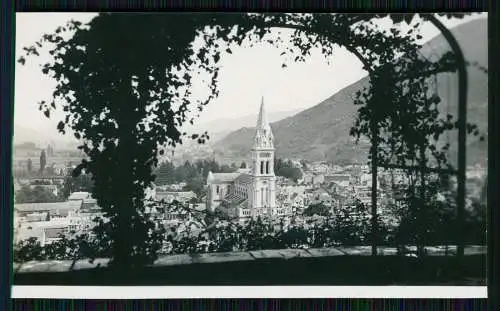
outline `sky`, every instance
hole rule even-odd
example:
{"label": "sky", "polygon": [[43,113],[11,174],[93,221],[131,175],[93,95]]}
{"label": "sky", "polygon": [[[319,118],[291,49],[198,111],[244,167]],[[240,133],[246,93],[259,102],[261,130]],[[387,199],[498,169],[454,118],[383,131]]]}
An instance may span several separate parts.
{"label": "sky", "polygon": [[[287,68],[280,67],[284,59],[280,56],[281,50],[266,44],[258,44],[251,48],[243,47],[234,49],[232,54],[224,55],[220,62],[219,84],[220,92],[219,97],[207,106],[197,122],[201,124],[219,119],[234,118],[255,114],[257,116],[261,98],[264,97],[267,112],[298,110],[310,108],[331,96],[343,88],[368,75],[362,69],[360,61],[345,49],[339,47],[329,59],[329,65],[319,50],[313,50],[312,55],[303,63],[289,63]],[[54,129],[59,118],[46,119],[38,109],[37,102],[49,99],[55,87],[55,81],[42,74],[39,65],[50,56],[42,53],[41,57],[28,61],[24,67],[16,62],[15,77],[15,124],[29,129],[40,130]],[[16,13],[16,56],[21,53],[23,47],[33,45],[43,34],[52,32],[59,26],[72,19],[88,23],[97,13],[52,13]],[[447,27],[451,28],[478,18],[488,17],[486,12],[460,19],[440,18]],[[425,22],[421,26],[422,44],[440,33],[432,24]],[[376,22],[383,28],[392,25],[388,18]]]}

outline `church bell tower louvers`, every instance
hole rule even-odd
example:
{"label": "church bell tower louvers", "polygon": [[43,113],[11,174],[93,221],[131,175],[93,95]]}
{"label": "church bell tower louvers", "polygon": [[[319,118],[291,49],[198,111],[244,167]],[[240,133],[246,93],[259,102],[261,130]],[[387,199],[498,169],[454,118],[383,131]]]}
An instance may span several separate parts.
{"label": "church bell tower louvers", "polygon": [[262,97],[253,144],[251,151],[252,163],[252,172],[253,182],[252,189],[253,196],[250,201],[252,208],[260,214],[273,214],[276,207],[276,193],[274,169],[274,153],[275,151],[272,131],[265,112],[264,100]]}

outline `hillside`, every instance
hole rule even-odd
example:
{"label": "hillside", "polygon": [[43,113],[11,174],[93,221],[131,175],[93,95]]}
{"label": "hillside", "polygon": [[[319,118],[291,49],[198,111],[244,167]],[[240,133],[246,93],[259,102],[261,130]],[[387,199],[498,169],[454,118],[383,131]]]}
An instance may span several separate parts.
{"label": "hillside", "polygon": [[[248,127],[253,126],[256,120],[256,116],[253,114],[235,118],[228,118],[218,119],[198,125],[197,127],[204,131],[208,131],[211,137],[211,141],[214,142],[225,137],[228,134],[242,127]],[[300,112],[302,110],[293,110],[289,111],[277,111],[268,113],[268,118],[270,122],[276,122],[288,117],[292,116]]]}
{"label": "hillside", "polygon": [[[353,123],[358,109],[353,104],[353,98],[356,91],[361,89],[370,83],[366,77],[343,89],[329,98],[315,106],[293,116],[271,124],[275,136],[276,154],[279,157],[301,158],[313,161],[328,160],[340,164],[362,162],[366,161],[369,146],[366,142],[356,145],[349,135],[349,130]],[[479,19],[451,29],[461,46],[468,61],[476,62],[487,68],[487,19]],[[487,129],[488,75],[473,67],[468,67],[469,82],[468,103],[468,121],[477,123],[484,134]],[[215,151],[226,154],[232,154],[236,156],[247,155],[250,148],[254,132],[253,128],[247,127],[231,133],[223,139],[215,144]],[[438,77],[438,92],[442,99],[443,113],[457,114],[457,86],[456,74],[446,74]],[[468,137],[468,163],[485,163],[487,155],[487,142],[479,142],[477,137]],[[422,53],[428,57],[435,57],[447,51],[448,47],[445,40],[442,36],[437,36],[429,41],[422,49]],[[449,137],[452,148],[451,155],[456,149],[456,136],[452,132]]]}

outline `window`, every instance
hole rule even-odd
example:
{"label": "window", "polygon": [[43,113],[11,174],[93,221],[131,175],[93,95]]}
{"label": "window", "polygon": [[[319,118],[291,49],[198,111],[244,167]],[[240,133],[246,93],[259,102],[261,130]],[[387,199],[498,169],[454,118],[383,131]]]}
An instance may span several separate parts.
{"label": "window", "polygon": [[269,161],[266,161],[266,174],[269,174]]}
{"label": "window", "polygon": [[219,194],[220,192],[220,188],[218,184],[216,187],[216,193]]}
{"label": "window", "polygon": [[264,174],[264,161],[261,161],[260,164],[261,164],[260,167],[260,173],[263,174]]}

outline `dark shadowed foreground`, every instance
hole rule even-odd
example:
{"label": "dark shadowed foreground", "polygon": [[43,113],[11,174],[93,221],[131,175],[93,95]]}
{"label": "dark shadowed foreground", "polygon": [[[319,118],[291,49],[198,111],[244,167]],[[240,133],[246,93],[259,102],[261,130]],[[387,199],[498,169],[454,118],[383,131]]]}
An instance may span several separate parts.
{"label": "dark shadowed foreground", "polygon": [[15,266],[14,285],[140,285],[145,286],[166,285],[335,285],[340,286],[359,285],[423,285],[486,286],[486,248],[479,246],[466,247],[466,255],[460,263],[454,255],[455,250],[451,249],[447,255],[441,247],[428,248],[428,256],[421,258],[397,255],[394,248],[379,248],[383,256],[371,257],[369,247],[332,248],[300,250],[274,250],[228,253],[177,255],[162,257],[151,266],[145,268],[129,269],[125,271],[107,267],[107,259],[97,260],[91,265],[85,260],[73,262],[69,261],[33,262]]}

